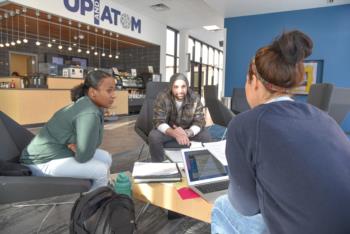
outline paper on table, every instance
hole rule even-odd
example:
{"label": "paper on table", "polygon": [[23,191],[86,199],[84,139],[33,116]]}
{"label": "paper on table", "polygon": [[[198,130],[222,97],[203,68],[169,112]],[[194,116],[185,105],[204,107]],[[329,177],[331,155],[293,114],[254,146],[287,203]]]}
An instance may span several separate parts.
{"label": "paper on table", "polygon": [[200,142],[194,141],[189,142],[191,143],[190,148],[203,148],[203,144]]}
{"label": "paper on table", "polygon": [[178,173],[178,169],[176,165],[176,163],[155,163],[139,162],[135,162],[133,172],[132,174],[134,178],[135,177],[150,176],[150,175],[155,176],[161,176],[177,174]]}
{"label": "paper on table", "polygon": [[203,143],[204,147],[209,150],[209,152],[215,156],[224,166],[226,166],[228,165],[225,153],[226,145],[226,140],[221,140],[223,141],[211,142],[207,143]]}

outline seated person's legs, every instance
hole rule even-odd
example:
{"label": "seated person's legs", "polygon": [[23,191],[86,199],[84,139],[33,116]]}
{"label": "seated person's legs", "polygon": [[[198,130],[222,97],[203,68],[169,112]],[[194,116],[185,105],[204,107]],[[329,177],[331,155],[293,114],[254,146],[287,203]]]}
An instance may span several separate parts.
{"label": "seated person's legs", "polygon": [[164,143],[171,141],[175,141],[175,139],[171,138],[171,137],[164,134],[158,130],[156,129],[152,129],[148,136],[150,155],[151,153],[151,158],[152,162],[160,162],[164,161]]}
{"label": "seated person's legs", "polygon": [[[106,159],[109,154],[108,152],[102,150],[95,153],[94,157],[90,160],[84,163],[79,163],[72,157],[65,158],[53,160],[46,163],[34,165],[27,165],[32,169],[33,175],[40,176],[45,176],[68,177],[86,179],[90,179],[94,181],[90,191],[102,186],[106,186],[108,184],[109,174],[109,167],[107,164],[108,161]],[[102,151],[106,162],[102,162],[101,157],[101,153]],[[99,159],[95,159],[97,155]]]}
{"label": "seated person's legs", "polygon": [[204,128],[198,133],[198,134],[193,137],[190,138],[191,141],[195,141],[204,143],[209,142],[213,141],[212,140],[211,136],[208,130]]}
{"label": "seated person's legs", "polygon": [[252,234],[259,234],[264,233],[266,229],[266,225],[262,218],[261,213],[253,216],[245,216],[240,214],[231,204],[229,200],[227,195],[221,196],[215,201],[211,216],[211,234],[243,234],[247,233]]}
{"label": "seated person's legs", "polygon": [[96,149],[95,153],[93,158],[100,161],[104,163],[109,167],[111,166],[112,162],[112,158],[109,152],[106,151],[101,149]]}

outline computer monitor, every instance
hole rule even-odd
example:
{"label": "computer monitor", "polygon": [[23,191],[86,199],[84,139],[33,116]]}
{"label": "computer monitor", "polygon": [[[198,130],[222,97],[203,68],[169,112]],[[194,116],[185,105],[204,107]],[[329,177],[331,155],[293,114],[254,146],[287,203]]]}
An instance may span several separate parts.
{"label": "computer monitor", "polygon": [[87,66],[87,60],[86,58],[72,57],[71,62],[72,60],[72,64],[78,65],[82,66],[80,67],[85,69]]}
{"label": "computer monitor", "polygon": [[60,65],[63,65],[64,64],[64,60],[63,57],[56,56],[52,56],[52,62],[51,60],[52,64]]}

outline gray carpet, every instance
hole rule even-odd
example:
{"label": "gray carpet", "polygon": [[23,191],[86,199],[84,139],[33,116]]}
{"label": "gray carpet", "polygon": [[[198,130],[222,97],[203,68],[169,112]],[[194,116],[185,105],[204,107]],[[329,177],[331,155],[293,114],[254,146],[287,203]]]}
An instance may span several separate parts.
{"label": "gray carpet", "polygon": [[[171,234],[210,233],[210,225],[191,218],[185,217],[172,220],[167,220],[167,211],[151,205],[141,217],[137,225],[138,227],[137,234]],[[0,234],[27,234],[36,233],[42,221],[50,209],[50,206],[42,206],[17,208],[10,204],[5,205],[0,205]],[[69,233],[69,226],[70,214],[73,204],[58,205],[49,216],[42,226],[40,233],[47,233],[54,234]],[[133,162],[137,160],[140,148],[135,149],[113,155],[113,163],[111,169],[112,173],[123,171],[132,171]],[[80,194],[68,195],[33,201],[28,203],[49,203],[58,202],[75,201]],[[143,207],[144,203],[134,200],[136,213]],[[142,154],[141,160],[145,160],[148,156],[148,150],[146,146]]]}

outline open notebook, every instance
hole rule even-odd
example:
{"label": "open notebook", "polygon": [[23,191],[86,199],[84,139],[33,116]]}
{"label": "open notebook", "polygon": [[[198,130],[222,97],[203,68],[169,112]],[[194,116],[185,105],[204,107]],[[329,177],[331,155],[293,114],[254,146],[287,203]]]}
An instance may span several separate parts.
{"label": "open notebook", "polygon": [[135,183],[139,183],[160,182],[174,182],[181,181],[182,178],[181,173],[176,163],[163,163],[141,162],[135,162],[134,165],[132,176],[134,180]]}

